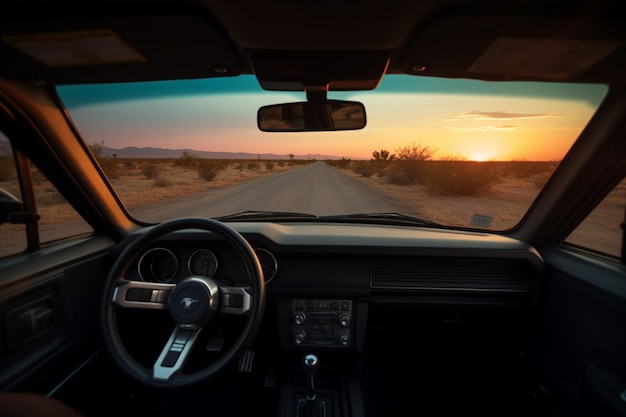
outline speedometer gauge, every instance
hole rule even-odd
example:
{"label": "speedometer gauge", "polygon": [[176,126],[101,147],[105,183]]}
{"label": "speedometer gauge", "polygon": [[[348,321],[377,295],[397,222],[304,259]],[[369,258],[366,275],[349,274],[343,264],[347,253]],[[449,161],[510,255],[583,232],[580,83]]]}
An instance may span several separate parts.
{"label": "speedometer gauge", "polygon": [[190,272],[194,275],[198,275],[208,277],[212,277],[217,271],[218,266],[218,262],[216,257],[213,252],[205,249],[201,249],[194,252],[190,257],[188,263],[188,268]]}
{"label": "speedometer gauge", "polygon": [[179,265],[176,256],[169,250],[162,248],[153,248],[146,252],[139,261],[138,268],[139,275],[143,281],[151,281],[168,282],[177,275]]}
{"label": "speedometer gauge", "polygon": [[257,248],[255,251],[261,265],[263,271],[265,282],[266,284],[270,282],[275,276],[277,272],[278,266],[276,259],[272,253],[265,249]]}

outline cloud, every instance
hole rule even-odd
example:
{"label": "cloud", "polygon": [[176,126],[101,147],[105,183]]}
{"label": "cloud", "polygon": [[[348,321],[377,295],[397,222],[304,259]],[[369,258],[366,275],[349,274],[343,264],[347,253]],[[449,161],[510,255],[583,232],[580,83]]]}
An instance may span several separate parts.
{"label": "cloud", "polygon": [[446,129],[456,131],[472,132],[491,131],[513,131],[517,130],[517,126],[513,125],[504,125],[500,126],[490,126],[468,127],[446,127]]}
{"label": "cloud", "polygon": [[559,115],[544,113],[515,113],[504,111],[481,111],[473,110],[469,112],[458,114],[452,117],[443,120],[512,120],[527,119],[560,117]]}

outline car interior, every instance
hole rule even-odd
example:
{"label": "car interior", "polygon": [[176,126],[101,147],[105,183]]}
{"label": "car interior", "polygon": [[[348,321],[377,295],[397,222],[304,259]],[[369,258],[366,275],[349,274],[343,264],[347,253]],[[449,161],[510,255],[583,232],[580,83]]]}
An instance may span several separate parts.
{"label": "car interior", "polygon": [[[343,1],[95,0],[87,3],[71,0],[9,0],[0,16],[0,241],[0,380],[0,416],[184,416],[371,417],[401,415],[424,416],[541,417],[626,416],[626,12],[618,0],[429,0]],[[430,216],[396,213],[383,204],[402,201],[389,197],[377,208],[315,211],[336,193],[347,204],[355,199],[339,181],[319,186],[327,171],[348,175],[338,164],[390,166],[411,160],[426,161],[447,142],[402,149],[383,136],[358,159],[333,152],[333,158],[288,150],[318,133],[331,135],[332,147],[374,130],[385,107],[420,135],[427,131],[408,109],[426,115],[439,106],[434,97],[450,85],[459,86],[452,101],[470,100],[461,116],[482,116],[472,130],[486,136],[487,128],[512,133],[525,120],[540,120],[531,128],[572,136],[561,157],[546,156],[551,170],[516,216],[493,219],[484,213],[505,207],[493,202],[484,210],[456,204],[449,195],[432,193],[432,201],[444,202]],[[204,88],[213,91],[215,107],[177,104],[187,123],[197,114],[215,129],[205,136],[206,152],[223,149],[242,140],[220,128],[249,122],[264,144],[282,147],[283,157],[264,163],[278,190],[251,179],[236,193],[216,185],[184,195],[186,183],[154,167],[163,161],[180,170],[201,166],[184,127],[169,127],[153,102],[185,92],[199,101]],[[129,203],[138,190],[125,192],[120,188],[139,158],[152,161],[142,172],[164,182],[146,194],[166,193],[175,205]],[[126,123],[120,121],[132,104],[149,115],[136,121],[154,141],[109,147]],[[555,108],[549,112],[538,105],[518,112],[492,105],[487,112],[479,100],[514,96],[521,103],[539,98]],[[305,186],[279,185],[278,178],[310,168]],[[396,185],[420,207],[429,207],[429,197],[415,194],[421,188]],[[586,113],[573,129],[560,122],[579,110],[563,105],[575,101]],[[270,158],[253,146],[238,169]],[[384,177],[362,173],[350,181],[371,181],[390,191]],[[225,173],[223,157],[216,171],[197,171],[209,183]],[[484,184],[487,179],[470,172],[447,179],[447,187],[471,177]],[[526,141],[536,151],[553,146],[536,135]],[[456,209],[472,223],[439,220]],[[444,171],[461,163],[455,155],[440,158]],[[379,93],[393,98],[377,107],[366,98]],[[499,166],[497,161],[475,159],[471,166]],[[431,122],[460,127],[462,117]],[[304,189],[299,205],[281,204]],[[275,205],[261,206],[261,194],[273,196]],[[416,88],[425,99],[406,104]],[[155,140],[158,130],[170,136],[169,143]],[[63,202],[70,213],[49,211]],[[145,155],[129,157],[141,145]],[[508,205],[522,201],[511,194]],[[209,193],[213,200],[194,199]]]}

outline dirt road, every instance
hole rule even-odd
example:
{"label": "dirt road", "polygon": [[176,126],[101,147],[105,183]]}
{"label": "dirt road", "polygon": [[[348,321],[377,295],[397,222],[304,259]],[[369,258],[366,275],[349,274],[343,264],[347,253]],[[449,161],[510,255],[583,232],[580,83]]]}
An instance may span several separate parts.
{"label": "dirt road", "polygon": [[228,187],[153,206],[139,208],[130,211],[136,218],[150,222],[179,217],[212,217],[236,213],[247,210],[286,211],[308,213],[320,215],[342,214],[368,212],[382,212],[397,211],[397,207],[372,193],[369,189],[335,169],[322,162],[310,164],[275,175]]}

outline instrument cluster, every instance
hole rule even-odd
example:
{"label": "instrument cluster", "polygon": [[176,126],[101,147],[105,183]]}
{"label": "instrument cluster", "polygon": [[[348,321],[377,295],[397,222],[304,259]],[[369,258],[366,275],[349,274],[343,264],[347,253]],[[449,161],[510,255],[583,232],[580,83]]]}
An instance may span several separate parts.
{"label": "instrument cluster", "polygon": [[[151,282],[176,282],[185,277],[192,275],[203,276],[212,278],[224,270],[225,266],[221,264],[219,253],[206,248],[198,248],[190,250],[174,249],[163,247],[153,247],[142,254],[137,263],[137,272],[140,280]],[[260,248],[254,249],[262,268],[266,285],[274,278],[278,270],[278,264],[274,255],[266,249]]]}

